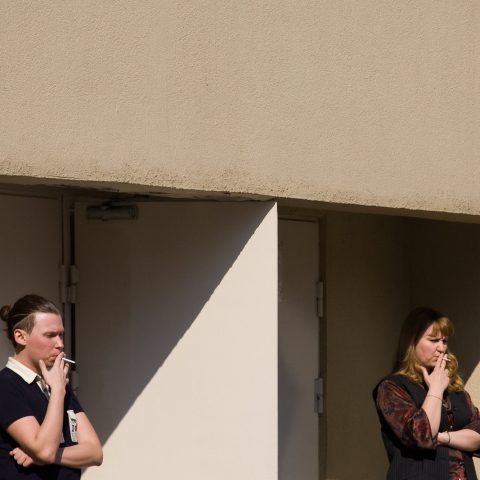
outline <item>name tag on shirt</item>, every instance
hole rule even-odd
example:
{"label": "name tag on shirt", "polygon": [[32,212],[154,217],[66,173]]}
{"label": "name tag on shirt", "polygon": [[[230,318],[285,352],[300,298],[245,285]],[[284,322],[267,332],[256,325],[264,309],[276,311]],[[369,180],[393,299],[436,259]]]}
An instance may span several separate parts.
{"label": "name tag on shirt", "polygon": [[75,413],[73,410],[67,410],[67,414],[69,423],[69,427],[70,437],[72,442],[78,443],[77,436],[77,421]]}

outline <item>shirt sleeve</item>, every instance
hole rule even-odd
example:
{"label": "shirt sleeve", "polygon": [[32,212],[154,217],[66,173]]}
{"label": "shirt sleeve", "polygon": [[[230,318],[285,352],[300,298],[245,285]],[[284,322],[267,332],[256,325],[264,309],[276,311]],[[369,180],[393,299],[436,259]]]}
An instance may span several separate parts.
{"label": "shirt sleeve", "polygon": [[66,391],[66,397],[65,401],[66,405],[66,410],[72,410],[76,413],[83,412],[84,410],[81,405],[73,391],[73,390],[70,385],[67,384]]}
{"label": "shirt sleeve", "polygon": [[21,418],[29,416],[35,416],[27,401],[18,389],[13,385],[3,381],[0,385],[0,427],[4,430],[13,422]]}
{"label": "shirt sleeve", "polygon": [[471,416],[470,423],[469,423],[462,428],[473,430],[479,434],[480,434],[480,414],[478,409],[473,403],[469,394],[465,391],[464,390],[465,397],[469,408],[471,412]]}
{"label": "shirt sleeve", "polygon": [[406,390],[389,380],[385,380],[379,385],[376,401],[377,408],[393,432],[403,445],[410,448],[435,449],[437,446],[437,439],[432,437],[431,426],[426,412],[421,408],[417,409],[416,405]]}

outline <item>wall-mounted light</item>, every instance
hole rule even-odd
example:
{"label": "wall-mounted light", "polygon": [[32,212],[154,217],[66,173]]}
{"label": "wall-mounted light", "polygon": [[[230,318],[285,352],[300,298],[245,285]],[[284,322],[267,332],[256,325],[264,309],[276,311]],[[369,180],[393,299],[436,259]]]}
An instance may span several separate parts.
{"label": "wall-mounted light", "polygon": [[134,220],[138,219],[138,209],[137,205],[121,205],[104,204],[100,205],[87,207],[86,214],[86,218],[89,220],[99,220],[103,221],[120,220]]}

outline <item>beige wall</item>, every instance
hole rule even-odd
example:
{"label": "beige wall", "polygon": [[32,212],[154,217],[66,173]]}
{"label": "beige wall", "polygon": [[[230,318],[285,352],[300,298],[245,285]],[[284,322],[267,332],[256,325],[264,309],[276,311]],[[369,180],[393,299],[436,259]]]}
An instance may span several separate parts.
{"label": "beige wall", "polygon": [[171,480],[204,479],[277,480],[277,215],[276,204],[181,203],[140,204],[138,221],[109,222],[87,221],[82,207],[77,212],[77,263],[80,274],[77,302],[77,362],[79,374],[79,396],[98,431],[104,446],[104,462],[101,468],[88,469],[85,479],[163,478]]}
{"label": "beige wall", "polygon": [[120,187],[158,191],[163,187],[251,193],[343,203],[480,214],[480,194],[476,184],[480,136],[476,127],[480,119],[477,51],[480,39],[477,2],[424,0],[413,2],[343,1],[329,2],[280,0],[250,1],[163,1],[141,0],[136,2],[58,1],[19,2],[7,0],[0,3],[0,53],[2,93],[0,99],[0,175],[47,177],[59,183],[89,180],[133,185]]}
{"label": "beige wall", "polygon": [[480,356],[478,340],[480,336],[480,303],[478,292],[480,281],[480,226],[467,224],[339,213],[327,215],[327,435],[327,479],[333,480],[373,479],[383,478],[387,467],[386,457],[380,437],[379,426],[371,397],[371,391],[376,382],[389,371],[396,346],[399,329],[405,315],[414,306],[423,305],[432,306],[446,312],[456,324],[457,333],[450,343],[459,358],[461,371],[476,405],[480,405]]}

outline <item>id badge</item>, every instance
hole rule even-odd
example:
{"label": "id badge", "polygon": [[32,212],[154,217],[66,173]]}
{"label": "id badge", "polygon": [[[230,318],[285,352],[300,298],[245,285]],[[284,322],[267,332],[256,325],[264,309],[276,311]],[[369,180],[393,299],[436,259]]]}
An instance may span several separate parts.
{"label": "id badge", "polygon": [[75,413],[73,410],[67,410],[67,413],[69,424],[70,437],[72,442],[78,443],[77,436],[77,421]]}

